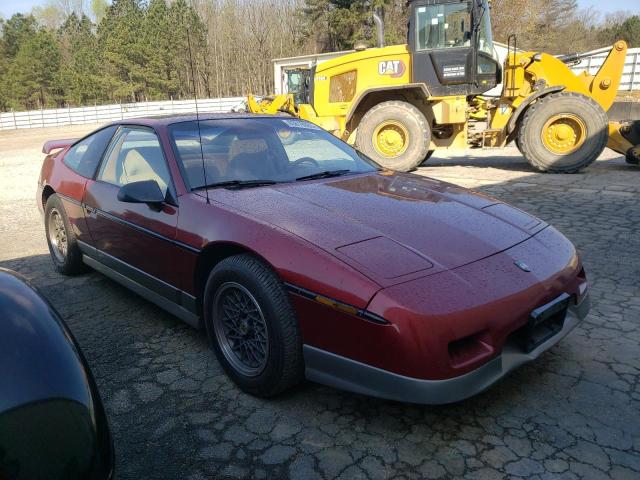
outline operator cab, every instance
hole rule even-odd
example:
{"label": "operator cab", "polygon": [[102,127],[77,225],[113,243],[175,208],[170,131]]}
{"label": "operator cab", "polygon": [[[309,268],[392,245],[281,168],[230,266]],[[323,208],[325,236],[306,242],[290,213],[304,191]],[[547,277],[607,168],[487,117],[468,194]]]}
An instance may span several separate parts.
{"label": "operator cab", "polygon": [[498,57],[493,45],[488,0],[413,0],[411,4],[409,20],[408,43],[413,58],[412,65],[412,82],[426,84],[432,96],[468,95],[480,95],[500,83],[501,73]]}
{"label": "operator cab", "polygon": [[286,70],[287,78],[287,91],[285,92],[293,95],[295,104],[311,103],[310,100],[310,88],[312,69],[308,68],[294,68]]}

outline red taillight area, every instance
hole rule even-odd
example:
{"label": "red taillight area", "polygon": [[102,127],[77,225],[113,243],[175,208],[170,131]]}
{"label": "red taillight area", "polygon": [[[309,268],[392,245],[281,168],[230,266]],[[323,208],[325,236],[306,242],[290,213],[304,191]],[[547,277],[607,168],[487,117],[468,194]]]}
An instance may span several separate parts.
{"label": "red taillight area", "polygon": [[489,358],[494,354],[495,350],[492,346],[481,339],[487,332],[480,332],[475,334],[450,342],[448,346],[448,350],[450,362],[453,368],[462,368],[470,366],[472,364],[483,362]]}

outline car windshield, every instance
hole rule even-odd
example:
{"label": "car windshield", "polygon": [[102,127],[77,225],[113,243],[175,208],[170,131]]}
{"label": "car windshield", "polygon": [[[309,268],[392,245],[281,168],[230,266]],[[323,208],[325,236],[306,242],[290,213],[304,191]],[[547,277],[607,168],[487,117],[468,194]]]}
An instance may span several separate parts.
{"label": "car windshield", "polygon": [[196,121],[174,123],[169,128],[173,147],[191,189],[195,189],[210,185],[233,182],[244,182],[249,185],[260,185],[255,181],[276,182],[305,181],[312,179],[355,173],[371,172],[380,168],[372,161],[347,144],[310,122],[292,118],[273,117],[269,118],[232,118],[209,120]]}

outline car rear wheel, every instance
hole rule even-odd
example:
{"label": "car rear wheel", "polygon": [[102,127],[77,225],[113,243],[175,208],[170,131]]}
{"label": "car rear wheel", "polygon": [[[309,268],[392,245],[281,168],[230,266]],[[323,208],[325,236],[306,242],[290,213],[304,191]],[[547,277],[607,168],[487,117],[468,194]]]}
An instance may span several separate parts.
{"label": "car rear wheel", "polygon": [[301,338],[295,313],[283,284],[269,267],[252,255],[244,254],[229,257],[218,263],[211,272],[205,288],[204,303],[204,319],[210,341],[219,361],[230,378],[243,390],[251,394],[264,397],[273,396],[296,385],[304,378],[304,366]]}
{"label": "car rear wheel", "polygon": [[71,275],[83,272],[87,269],[82,260],[82,254],[77,243],[76,237],[73,231],[61,200],[56,194],[52,194],[47,200],[45,208],[45,229],[48,246],[55,270],[65,275]]}

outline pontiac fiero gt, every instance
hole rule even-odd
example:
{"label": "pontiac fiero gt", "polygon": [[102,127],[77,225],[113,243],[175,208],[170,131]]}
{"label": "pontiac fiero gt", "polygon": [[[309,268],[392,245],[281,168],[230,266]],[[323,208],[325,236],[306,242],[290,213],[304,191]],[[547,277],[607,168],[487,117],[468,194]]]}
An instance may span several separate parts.
{"label": "pontiac fiero gt", "polygon": [[278,394],[305,378],[343,389],[389,399],[428,404],[455,402],[484,390],[520,364],[530,361],[559,341],[586,316],[589,306],[585,274],[572,243],[550,225],[505,203],[459,187],[420,176],[384,170],[356,150],[312,124],[297,119],[226,114],[125,120],[104,127],[79,140],[48,141],[37,194],[53,263],[60,273],[73,274],[88,266],[121,283],[194,326],[204,328],[225,371],[243,390],[263,397]]}

